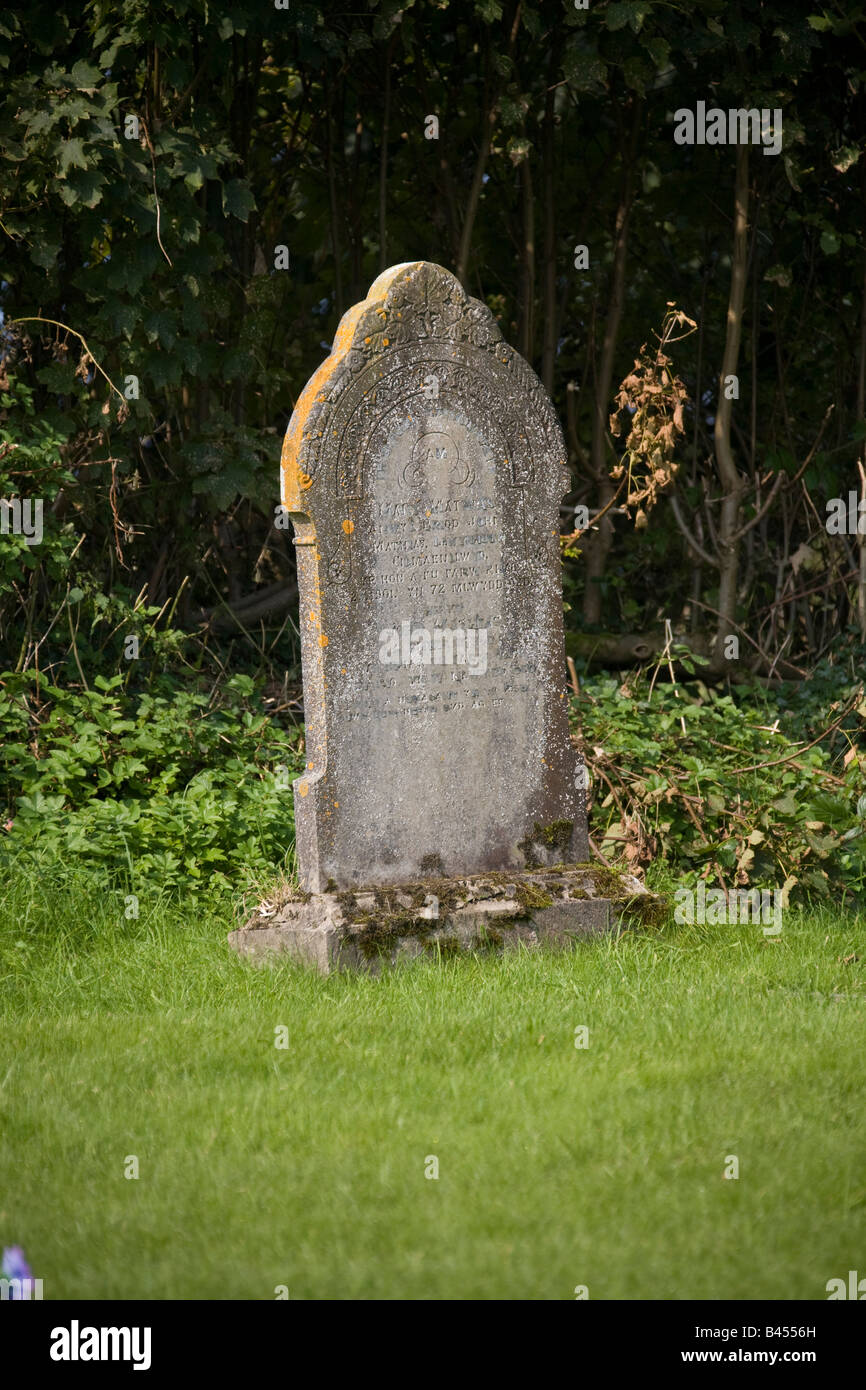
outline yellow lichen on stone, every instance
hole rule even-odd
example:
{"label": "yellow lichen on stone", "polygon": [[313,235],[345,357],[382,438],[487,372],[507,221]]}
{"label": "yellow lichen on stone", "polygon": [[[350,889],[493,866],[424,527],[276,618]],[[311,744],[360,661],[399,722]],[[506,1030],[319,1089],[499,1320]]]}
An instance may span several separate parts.
{"label": "yellow lichen on stone", "polygon": [[[300,479],[309,477],[302,468],[304,436],[311,409],[316,401],[327,397],[329,384],[352,347],[357,327],[364,314],[385,298],[397,277],[410,270],[419,262],[411,262],[392,267],[381,274],[371,286],[367,299],[358,303],[345,313],[338,326],[330,354],[310,379],[297,402],[284,439],[281,460],[282,502],[288,511],[303,511],[300,494],[311,485],[311,479],[304,485]],[[382,307],[376,310],[382,316],[388,312]]]}

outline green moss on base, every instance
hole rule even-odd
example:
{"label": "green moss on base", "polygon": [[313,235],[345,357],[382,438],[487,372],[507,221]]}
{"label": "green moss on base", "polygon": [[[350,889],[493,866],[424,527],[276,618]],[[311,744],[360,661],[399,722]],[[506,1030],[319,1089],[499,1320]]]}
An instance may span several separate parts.
{"label": "green moss on base", "polygon": [[531,883],[518,881],[515,885],[517,899],[520,904],[524,917],[528,917],[535,911],[550,907],[554,901],[553,897],[535,884]]}
{"label": "green moss on base", "polygon": [[[508,910],[491,915],[490,926],[480,926],[478,942],[494,949],[503,946],[503,936],[530,922],[534,915],[562,901],[597,898],[610,899],[615,915],[651,930],[660,928],[669,914],[669,902],[654,895],[636,895],[624,880],[623,872],[607,864],[561,864],[551,867],[469,874],[458,878],[430,877],[403,885],[365,886],[332,894],[340,908],[346,932],[365,960],[392,953],[403,939],[416,939],[420,944],[453,941],[459,950],[459,938],[449,934],[446,925],[461,909],[486,900],[512,903]],[[548,846],[571,837],[572,822],[560,821],[545,827],[535,825],[535,847]],[[434,918],[420,916],[432,897],[438,901],[438,915]],[[307,902],[315,895],[294,891],[291,898]],[[522,847],[533,844],[530,836]]]}
{"label": "green moss on base", "polygon": [[635,916],[646,930],[659,930],[665,923],[669,915],[671,906],[670,900],[664,896],[646,895],[637,895],[629,898],[620,910],[629,915]]}
{"label": "green moss on base", "polygon": [[574,824],[572,820],[559,819],[545,825],[535,822],[531,833],[527,834],[523,840],[518,843],[518,848],[523,855],[528,868],[542,868],[542,860],[539,854],[539,845],[550,851],[558,850],[563,854],[568,851],[573,834]]}
{"label": "green moss on base", "polygon": [[573,820],[561,819],[552,822],[540,828],[536,822],[534,830],[540,833],[540,837],[545,845],[551,849],[556,848],[563,850],[567,849],[573,833]]}
{"label": "green moss on base", "polygon": [[616,899],[628,896],[628,890],[623,882],[622,872],[610,866],[592,864],[591,870],[598,892],[598,896],[607,896]]}
{"label": "green moss on base", "polygon": [[[436,928],[438,921],[419,918],[419,911],[424,908],[429,892],[425,886],[413,885],[401,885],[398,892],[411,900],[408,906],[396,901],[396,891],[378,888],[358,890],[358,894],[350,891],[336,894],[347,928],[366,960],[395,949],[401,937],[413,936],[423,938]],[[369,908],[359,909],[356,899],[362,892],[364,896],[373,895],[374,905]]]}

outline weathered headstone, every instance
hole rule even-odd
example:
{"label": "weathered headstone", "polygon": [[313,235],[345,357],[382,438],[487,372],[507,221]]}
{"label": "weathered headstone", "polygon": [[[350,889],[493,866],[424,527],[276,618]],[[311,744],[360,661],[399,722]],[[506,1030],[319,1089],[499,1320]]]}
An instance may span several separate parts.
{"label": "weathered headstone", "polygon": [[[570,485],[561,432],[549,399],[528,364],[504,340],[487,306],[467,296],[454,276],[437,265],[418,261],[390,268],[341,322],[330,355],[306,386],[289,424],[282,455],[282,501],[296,528],[306,732],[306,770],[293,786],[300,888],[317,897],[284,905],[279,922],[255,920],[232,938],[239,949],[253,952],[277,945],[321,959],[323,934],[328,935],[328,959],[345,952],[346,936],[382,937],[383,920],[440,934],[460,908],[493,900],[516,907],[512,925],[555,905],[560,929],[606,927],[610,905],[587,866],[551,896],[551,866],[580,864],[588,859],[584,779],[568,730],[559,545],[559,503]],[[406,889],[383,899],[386,884]]]}

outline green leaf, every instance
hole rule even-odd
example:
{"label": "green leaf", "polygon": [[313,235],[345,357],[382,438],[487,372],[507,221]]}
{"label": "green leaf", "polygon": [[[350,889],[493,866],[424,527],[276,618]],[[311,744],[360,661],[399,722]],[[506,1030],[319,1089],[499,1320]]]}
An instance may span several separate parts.
{"label": "green leaf", "polygon": [[102,80],[102,75],[98,69],[91,66],[83,60],[79,60],[72,68],[71,77],[73,85],[77,88],[96,88]]}
{"label": "green leaf", "polygon": [[234,179],[223,185],[223,210],[226,215],[232,215],[245,223],[248,219],[249,214],[256,206],[254,196],[245,181],[238,179]]}
{"label": "green leaf", "polygon": [[670,44],[664,38],[644,38],[643,43],[657,69],[661,70],[668,65],[670,53]]}
{"label": "green leaf", "polygon": [[856,146],[852,145],[842,147],[838,150],[833,158],[833,167],[838,171],[844,173],[857,162],[860,157],[862,150]]}
{"label": "green leaf", "polygon": [[103,199],[101,190],[105,183],[105,178],[98,170],[86,169],[84,170],[73,170],[66,181],[60,183],[59,192],[64,203],[70,208],[79,202],[90,208],[94,207]]}
{"label": "green leaf", "polygon": [[70,167],[76,167],[82,169],[87,169],[87,162],[84,151],[83,141],[77,137],[71,137],[63,142],[60,148],[60,167],[62,174],[66,174]]}
{"label": "green leaf", "polygon": [[605,13],[605,17],[607,28],[612,31],[616,31],[625,27],[632,19],[635,11],[638,7],[633,0],[617,0],[610,4]]}
{"label": "green leaf", "polygon": [[605,15],[607,29],[624,29],[628,23],[636,34],[644,23],[644,16],[649,13],[649,6],[640,0],[616,0],[616,3],[608,5]]}
{"label": "green leaf", "polygon": [[563,74],[567,81],[578,91],[590,91],[595,89],[607,79],[607,66],[597,53],[575,45],[567,53],[563,63]]}
{"label": "green leaf", "polygon": [[37,242],[30,252],[31,261],[47,270],[54,267],[60,250],[60,242],[46,240]]}

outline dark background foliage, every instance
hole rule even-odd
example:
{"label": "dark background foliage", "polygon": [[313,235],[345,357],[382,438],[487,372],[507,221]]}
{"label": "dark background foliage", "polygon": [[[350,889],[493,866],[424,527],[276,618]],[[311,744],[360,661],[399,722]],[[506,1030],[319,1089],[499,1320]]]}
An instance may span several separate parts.
{"label": "dark background foliage", "polygon": [[[833,410],[802,480],[784,489],[739,545],[736,618],[766,652],[809,663],[843,633],[856,612],[857,539],[826,537],[824,500],[857,488],[864,408],[864,18],[858,7],[594,0],[586,11],[565,3],[373,3],[361,7],[132,3],[66,11],[44,4],[7,8],[0,26],[2,309],[9,328],[4,348],[3,434],[20,446],[2,459],[9,489],[53,491],[52,528],[81,543],[75,560],[97,579],[163,603],[188,578],[177,613],[190,630],[220,596],[243,609],[255,593],[292,580],[291,544],[272,526],[279,443],[296,397],[330,342],[340,316],[387,263],[426,257],[456,270],[542,375],[569,430],[575,502],[603,506],[616,453],[606,427],[616,388],[674,300],[700,327],[672,353],[690,398],[678,447],[680,510],[707,551],[720,521],[713,430],[730,294],[736,151],[674,144],[672,112],[695,103],[782,108],[785,146],[779,158],[750,151],[746,285],[731,444],[743,485],[740,525],[754,516],[779,474],[795,475]],[[588,624],[642,631],[664,617],[710,631],[718,601],[718,575],[689,549],[665,496],[637,536],[621,513],[568,567],[570,598]],[[140,399],[121,400],[70,330],[119,389],[136,375]],[[54,602],[44,564],[31,624]],[[589,270],[574,269],[575,245],[588,246]],[[274,590],[269,616],[287,608],[287,593]],[[438,115],[439,140],[425,139],[425,118]],[[127,116],[138,117],[140,138],[124,139]],[[275,247],[287,247],[289,269],[275,270]]]}

